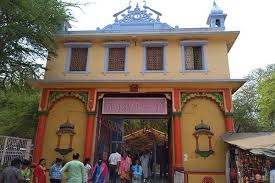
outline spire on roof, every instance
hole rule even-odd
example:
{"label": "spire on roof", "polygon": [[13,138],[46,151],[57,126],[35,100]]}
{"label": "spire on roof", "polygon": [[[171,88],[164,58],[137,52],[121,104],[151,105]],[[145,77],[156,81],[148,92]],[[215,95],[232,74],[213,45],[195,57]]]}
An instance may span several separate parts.
{"label": "spire on roof", "polygon": [[211,14],[223,14],[223,10],[218,6],[216,0],[213,1],[213,6],[211,10]]}
{"label": "spire on roof", "polygon": [[207,20],[207,23],[209,26],[211,28],[223,30],[225,29],[224,23],[225,21],[225,19],[227,15],[223,13],[223,11],[217,4],[216,0],[214,0],[213,3],[213,5],[210,13]]}

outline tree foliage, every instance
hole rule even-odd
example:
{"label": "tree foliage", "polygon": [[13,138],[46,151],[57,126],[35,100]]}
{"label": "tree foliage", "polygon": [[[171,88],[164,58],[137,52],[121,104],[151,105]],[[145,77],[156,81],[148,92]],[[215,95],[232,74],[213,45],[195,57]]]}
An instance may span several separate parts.
{"label": "tree foliage", "polygon": [[28,90],[30,91],[12,92],[13,91],[7,92],[0,92],[0,134],[3,135],[14,136],[28,138],[33,138],[36,129],[38,118],[38,114],[39,92],[32,90]]}
{"label": "tree foliage", "polygon": [[259,82],[259,86],[258,86],[257,90],[259,94],[258,105],[259,103],[259,114],[260,120],[264,125],[268,127],[270,125],[271,130],[272,128],[275,129],[275,71],[269,75]]}
{"label": "tree foliage", "polygon": [[124,125],[125,135],[132,133],[141,129],[148,128],[153,128],[162,132],[167,133],[168,133],[168,119],[127,119],[124,121]]}
{"label": "tree foliage", "polygon": [[26,79],[30,79],[39,77],[40,69],[43,68],[43,64],[38,62],[40,60],[44,60],[49,56],[55,55],[56,46],[55,42],[54,35],[64,24],[64,21],[70,20],[72,17],[68,8],[77,4],[67,3],[57,0],[1,0],[0,3],[0,76],[0,89],[5,89],[11,87],[25,87]]}
{"label": "tree foliage", "polygon": [[275,82],[271,80],[274,80],[275,64],[271,64],[264,68],[255,69],[247,76],[248,82],[240,89],[235,93],[233,98],[234,106],[234,116],[235,124],[237,131],[244,132],[270,131],[274,130],[267,121],[269,113],[267,109],[271,109],[270,107],[275,105],[274,100],[269,100],[272,96],[270,93],[274,93],[273,94],[273,97],[275,92],[274,86],[270,86]]}
{"label": "tree foliage", "polygon": [[65,21],[72,20],[72,16],[70,12],[70,7],[78,7],[78,3],[72,3],[68,1],[56,0],[1,0],[0,3],[0,134],[30,138],[33,138],[38,120],[38,114],[39,92],[31,88],[27,83],[27,79],[36,79],[41,77],[43,69],[43,62],[48,58],[55,55],[56,48],[55,35],[63,26]]}

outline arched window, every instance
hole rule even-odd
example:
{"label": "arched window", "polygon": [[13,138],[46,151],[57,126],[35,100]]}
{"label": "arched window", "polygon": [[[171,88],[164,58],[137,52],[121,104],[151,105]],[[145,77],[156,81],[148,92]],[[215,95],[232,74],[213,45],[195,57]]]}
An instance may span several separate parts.
{"label": "arched window", "polygon": [[216,24],[215,22],[216,26],[217,27],[221,27],[221,23],[220,19],[216,19]]}

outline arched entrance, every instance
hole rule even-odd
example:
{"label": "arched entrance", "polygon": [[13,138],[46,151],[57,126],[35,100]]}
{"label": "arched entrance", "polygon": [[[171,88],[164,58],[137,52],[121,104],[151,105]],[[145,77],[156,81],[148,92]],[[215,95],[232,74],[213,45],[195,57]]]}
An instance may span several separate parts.
{"label": "arched entrance", "polygon": [[[172,103],[169,97],[167,99],[167,94],[103,94],[105,95],[99,99],[97,110],[98,117],[97,118],[97,126],[95,142],[95,156],[103,156],[107,161],[109,154],[117,149],[121,151],[128,151],[131,155],[133,159],[139,158],[139,156],[146,150],[150,150],[152,157],[152,165],[153,178],[160,175],[160,163],[163,158],[158,156],[160,151],[164,152],[166,149],[167,155],[167,166],[164,171],[163,175],[168,175],[168,165],[172,165],[172,162],[169,162],[169,151],[171,143],[170,143],[172,111]],[[108,102],[115,102],[109,105]],[[148,108],[145,111],[144,108]]]}

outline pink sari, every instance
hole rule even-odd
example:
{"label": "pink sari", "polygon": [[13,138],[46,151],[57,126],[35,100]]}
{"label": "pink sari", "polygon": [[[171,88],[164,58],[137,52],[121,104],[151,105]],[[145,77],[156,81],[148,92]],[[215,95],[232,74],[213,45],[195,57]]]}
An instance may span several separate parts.
{"label": "pink sari", "polygon": [[130,169],[131,165],[132,161],[131,163],[131,158],[128,157],[128,156],[124,159],[122,158],[120,162],[120,164],[118,174],[119,174],[121,179],[125,179],[128,180],[132,179],[130,177]]}

